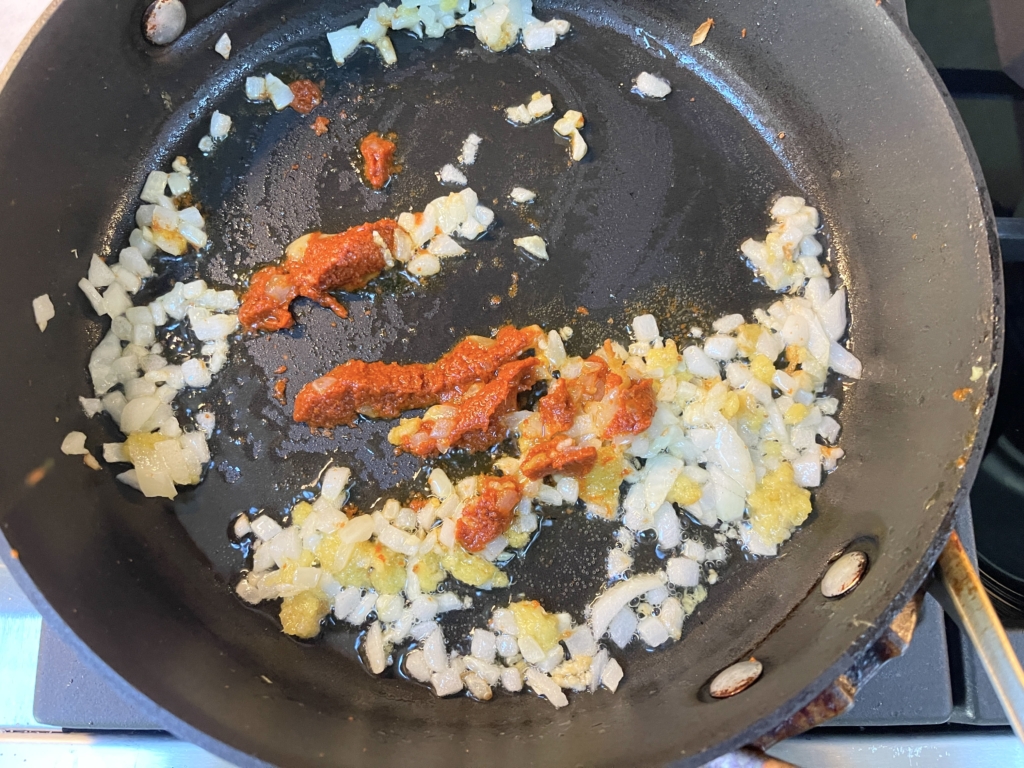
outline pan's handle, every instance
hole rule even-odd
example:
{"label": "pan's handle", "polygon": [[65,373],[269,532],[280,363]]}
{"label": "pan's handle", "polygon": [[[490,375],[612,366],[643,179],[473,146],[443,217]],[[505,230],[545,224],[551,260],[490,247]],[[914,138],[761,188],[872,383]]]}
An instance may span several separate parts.
{"label": "pan's handle", "polygon": [[1024,672],[958,534],[954,530],[938,559],[942,580],[962,625],[980,657],[992,685],[1018,738],[1024,741]]}

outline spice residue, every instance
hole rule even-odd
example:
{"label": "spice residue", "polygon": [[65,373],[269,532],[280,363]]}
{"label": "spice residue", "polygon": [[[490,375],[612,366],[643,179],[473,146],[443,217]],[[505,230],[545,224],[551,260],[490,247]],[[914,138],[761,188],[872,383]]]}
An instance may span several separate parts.
{"label": "spice residue", "polygon": [[286,405],[286,388],[288,380],[286,377],[275,381],[273,388],[273,397],[282,405]]}
{"label": "spice residue", "polygon": [[337,290],[352,291],[360,289],[389,266],[388,261],[395,249],[396,222],[391,218],[356,226],[339,234],[327,235],[315,232],[302,236],[287,247],[285,262],[264,267],[254,274],[239,309],[238,318],[242,325],[253,331],[275,331],[291,327],[295,322],[288,308],[298,296],[309,298],[332,310],[341,317],[347,317],[347,311],[330,293]]}
{"label": "spice residue", "polygon": [[302,79],[292,82],[289,86],[294,96],[294,98],[290,106],[296,111],[302,114],[308,114],[317,106],[322,102],[322,93],[320,87],[308,79]]}
{"label": "spice residue", "polygon": [[312,125],[313,130],[317,136],[322,136],[327,133],[330,120],[323,116],[318,116]]}
{"label": "spice residue", "polygon": [[364,161],[364,170],[365,178],[373,189],[380,190],[388,183],[395,170],[393,163],[396,146],[394,142],[382,136],[377,132],[372,132],[362,139],[359,149]]}

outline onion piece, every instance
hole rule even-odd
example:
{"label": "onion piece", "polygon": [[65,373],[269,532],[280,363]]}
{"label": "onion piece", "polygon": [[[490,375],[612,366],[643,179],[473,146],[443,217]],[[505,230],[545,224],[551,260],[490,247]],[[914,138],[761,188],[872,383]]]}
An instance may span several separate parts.
{"label": "onion piece", "polygon": [[[267,90],[265,78],[256,76],[251,76],[246,78],[245,85],[245,95],[248,100],[256,102],[260,102],[268,100],[270,96]],[[330,34],[327,38],[330,39]]]}
{"label": "onion piece", "polygon": [[61,445],[61,451],[67,455],[83,455],[89,453],[85,447],[86,435],[79,431],[71,431],[64,438]]}
{"label": "onion piece", "polygon": [[663,584],[662,576],[656,573],[638,575],[614,585],[597,598],[592,604],[590,610],[590,625],[595,638],[603,637],[614,617],[634,599]]}
{"label": "onion piece", "polygon": [[642,96],[646,98],[657,99],[663,99],[671,93],[672,88],[669,82],[663,78],[644,71],[639,74],[635,81],[635,91]]}
{"label": "onion piece", "polygon": [[327,39],[330,45],[332,58],[339,65],[343,64],[363,42],[363,37],[359,27],[352,25],[334,31],[327,34]]}
{"label": "onion piece", "polygon": [[215,141],[219,141],[226,137],[231,128],[232,120],[229,116],[218,111],[214,110],[211,117],[210,124],[210,137]]}
{"label": "onion piece", "polygon": [[833,340],[830,346],[829,367],[837,373],[848,376],[854,379],[859,379],[862,375],[862,365],[859,359],[845,348]]}
{"label": "onion piece", "polygon": [[588,151],[588,146],[578,129],[573,129],[570,135],[570,150],[572,159],[577,162],[581,161]]}
{"label": "onion piece", "polygon": [[267,92],[269,97],[275,108],[279,111],[284,109],[290,105],[294,99],[294,94],[288,85],[272,74],[267,74],[264,79]]}
{"label": "onion piece", "polygon": [[[95,312],[99,315],[107,314],[106,304],[103,297],[92,283],[84,277],[79,281],[78,286],[87,297]],[[111,273],[111,282],[113,282],[113,273]]]}
{"label": "onion piece", "polygon": [[561,688],[547,675],[532,667],[528,667],[525,673],[525,682],[537,695],[545,698],[556,708],[567,706],[568,700]]}
{"label": "onion piece", "polygon": [[37,297],[32,300],[32,305],[35,321],[41,332],[45,331],[49,321],[55,317],[55,309],[47,293]]}
{"label": "onion piece", "polygon": [[227,33],[223,33],[217,41],[214,47],[214,51],[220,55],[226,60],[229,58],[232,47],[231,39]]}

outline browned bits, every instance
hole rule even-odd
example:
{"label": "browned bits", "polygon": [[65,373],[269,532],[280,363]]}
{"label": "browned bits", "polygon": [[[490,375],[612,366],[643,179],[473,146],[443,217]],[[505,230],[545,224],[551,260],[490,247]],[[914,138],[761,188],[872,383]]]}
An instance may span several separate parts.
{"label": "browned bits", "polygon": [[322,93],[320,88],[314,83],[306,78],[292,82],[289,87],[295,97],[290,105],[293,109],[301,114],[308,114],[317,106],[322,102]]}
{"label": "browned bits", "polygon": [[965,402],[970,395],[972,391],[970,387],[966,387],[955,390],[952,394],[953,399],[958,402]]}
{"label": "browned bits", "polygon": [[702,44],[705,40],[714,24],[713,18],[709,18],[697,27],[692,37],[690,45],[691,47]]}
{"label": "browned bits", "polygon": [[311,127],[317,136],[322,136],[327,133],[330,120],[322,115],[317,117]]}
{"label": "browned bits", "polygon": [[286,377],[275,381],[273,388],[273,396],[280,404],[285,405],[286,401],[286,388],[288,380]]}
{"label": "browned bits", "polygon": [[52,459],[47,459],[44,463],[30,472],[25,478],[25,485],[31,488],[35,486],[45,478],[54,463]]}
{"label": "browned bits", "polygon": [[746,38],[747,34],[747,29],[745,28],[744,27],[741,31],[741,38]]}
{"label": "browned bits", "polygon": [[275,369],[274,374],[276,375],[280,375],[285,373],[288,369],[286,365],[282,365]]}
{"label": "browned bits", "polygon": [[582,306],[578,306],[575,311],[578,314],[585,316],[589,315],[589,311],[586,307]]}

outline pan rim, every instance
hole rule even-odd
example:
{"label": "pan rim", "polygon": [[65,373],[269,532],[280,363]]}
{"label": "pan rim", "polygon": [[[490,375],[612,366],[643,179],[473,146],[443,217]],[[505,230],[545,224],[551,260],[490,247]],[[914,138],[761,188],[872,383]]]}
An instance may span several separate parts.
{"label": "pan rim", "polygon": [[[957,489],[943,514],[938,536],[927,551],[925,558],[919,562],[875,628],[859,636],[856,642],[800,696],[793,699],[779,710],[788,710],[787,716],[797,711],[826,685],[850,666],[850,661],[876,640],[888,622],[926,579],[953,524],[953,512],[964,500],[977,472],[994,411],[1002,360],[1004,317],[1002,295],[1001,264],[991,205],[983,191],[984,183],[976,154],[966,137],[964,128],[938,75],[913,38],[904,35],[914,53],[922,62],[945,105],[952,123],[956,128],[978,191],[988,233],[988,246],[993,278],[993,311],[991,329],[991,359],[996,365],[979,412],[973,445]],[[50,625],[54,629],[109,680],[128,692],[134,703],[171,732],[225,758],[251,765],[268,764],[198,730],[145,696],[119,675],[75,634],[36,587],[21,564],[9,556],[10,546],[0,551],[0,558],[6,562],[17,582]],[[0,91],[4,87],[21,57],[46,22],[63,4],[63,0],[54,0],[20,46],[0,76]],[[760,735],[768,718],[764,718],[733,738],[702,754],[705,758],[749,742],[751,735]],[[7,546],[6,536],[0,530],[0,539]]]}

